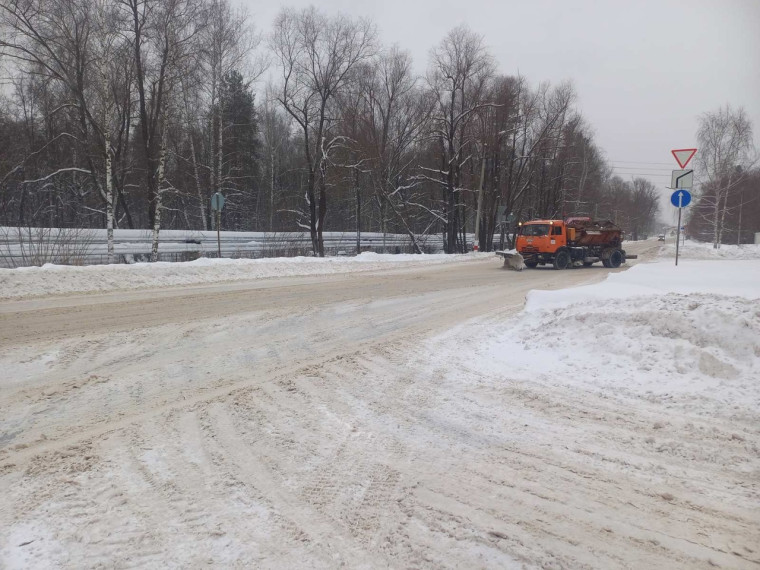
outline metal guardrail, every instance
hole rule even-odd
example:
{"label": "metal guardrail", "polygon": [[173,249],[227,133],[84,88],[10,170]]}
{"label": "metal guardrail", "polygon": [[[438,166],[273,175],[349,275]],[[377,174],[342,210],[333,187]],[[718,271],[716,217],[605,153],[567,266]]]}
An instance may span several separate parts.
{"label": "metal guardrail", "polygon": [[[28,228],[0,227],[0,267],[15,267],[39,265],[50,263],[70,265],[86,265],[107,263],[107,230],[101,229]],[[311,237],[307,232],[239,232],[223,231],[220,236],[222,258],[250,258],[312,255]],[[217,258],[217,232],[210,231],[162,230],[159,234],[159,261],[188,261],[202,257]],[[152,232],[148,230],[136,230],[116,229],[114,233],[114,263],[130,263],[149,260],[152,246]],[[411,239],[403,234],[361,233],[361,251],[396,253],[412,252]],[[356,249],[356,234],[352,232],[325,232],[323,236],[326,255],[353,255]],[[442,251],[442,236],[430,235],[416,238],[425,251],[433,254]]]}

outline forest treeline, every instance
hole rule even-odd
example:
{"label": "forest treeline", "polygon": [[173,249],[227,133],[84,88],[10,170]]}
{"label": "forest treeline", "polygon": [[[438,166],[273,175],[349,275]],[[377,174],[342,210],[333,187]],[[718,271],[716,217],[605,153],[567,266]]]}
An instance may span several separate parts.
{"label": "forest treeline", "polygon": [[424,74],[418,76],[410,54],[398,46],[383,46],[372,21],[328,15],[314,8],[281,11],[271,29],[255,30],[246,12],[223,0],[5,0],[0,6],[0,62],[9,78],[0,100],[0,225],[61,227],[136,228],[204,230],[214,226],[209,197],[219,191],[227,198],[221,221],[223,230],[310,232],[314,254],[323,255],[322,231],[370,231],[408,234],[413,245],[418,235],[442,234],[446,252],[468,251],[478,210],[481,249],[493,249],[519,220],[584,214],[616,221],[635,239],[655,228],[660,190],[643,177],[627,180],[614,176],[580,111],[572,83],[531,82],[526,77],[501,74],[482,37],[464,26],[453,27],[430,52]]}

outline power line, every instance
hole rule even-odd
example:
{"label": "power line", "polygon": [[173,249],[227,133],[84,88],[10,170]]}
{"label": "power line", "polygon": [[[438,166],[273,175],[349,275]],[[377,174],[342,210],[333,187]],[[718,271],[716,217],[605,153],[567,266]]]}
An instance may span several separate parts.
{"label": "power line", "polygon": [[671,166],[671,163],[655,162],[634,161],[616,160],[608,161],[614,164],[637,164],[654,165]]}
{"label": "power line", "polygon": [[670,179],[671,177],[670,175],[661,173],[639,172],[625,172],[617,171],[613,174],[620,175],[646,176],[656,177],[660,177]]}
{"label": "power line", "polygon": [[670,171],[674,169],[663,168],[645,167],[623,166],[614,166],[614,164],[611,168],[616,169],[637,170],[666,171]]}

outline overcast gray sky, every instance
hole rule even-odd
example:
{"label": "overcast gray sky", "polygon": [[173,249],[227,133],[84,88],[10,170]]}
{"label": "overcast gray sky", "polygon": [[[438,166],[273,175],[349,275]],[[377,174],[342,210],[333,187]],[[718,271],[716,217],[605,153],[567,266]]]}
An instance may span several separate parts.
{"label": "overcast gray sky", "polygon": [[663,188],[669,184],[669,168],[678,168],[670,153],[670,149],[696,146],[697,116],[726,104],[744,106],[753,122],[756,142],[760,137],[760,0],[533,0],[515,1],[457,0],[324,0],[318,3],[301,0],[283,1],[239,0],[247,6],[259,30],[269,33],[273,19],[282,6],[300,8],[313,4],[328,13],[338,12],[370,18],[377,23],[383,43],[396,43],[412,52],[418,71],[424,72],[430,48],[437,44],[448,30],[462,22],[483,36],[502,73],[523,75],[531,82],[573,80],[578,94],[578,107],[595,130],[597,142],[617,172],[628,179],[632,173],[659,175],[650,178]]}

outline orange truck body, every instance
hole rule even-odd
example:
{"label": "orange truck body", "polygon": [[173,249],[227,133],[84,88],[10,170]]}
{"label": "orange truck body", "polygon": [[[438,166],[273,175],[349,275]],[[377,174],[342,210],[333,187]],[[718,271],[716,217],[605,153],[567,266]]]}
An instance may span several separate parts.
{"label": "orange truck body", "polygon": [[523,257],[527,267],[550,264],[556,269],[563,269],[576,266],[589,266],[599,261],[606,267],[615,268],[626,262],[626,257],[631,258],[636,256],[626,256],[626,252],[622,249],[623,231],[610,221],[593,221],[589,218],[569,218],[565,220],[533,220],[521,224],[515,246],[517,250]]}

